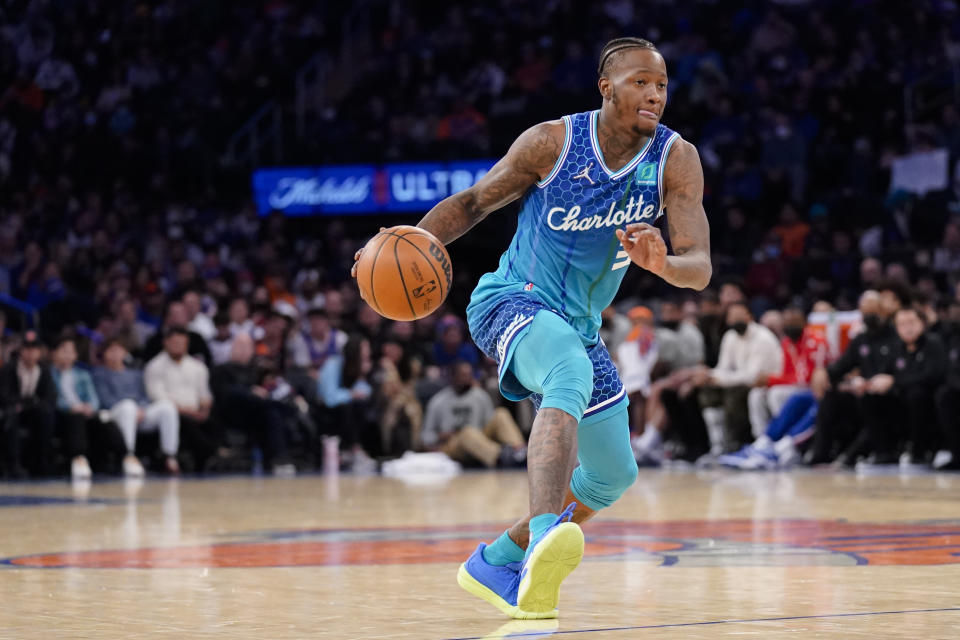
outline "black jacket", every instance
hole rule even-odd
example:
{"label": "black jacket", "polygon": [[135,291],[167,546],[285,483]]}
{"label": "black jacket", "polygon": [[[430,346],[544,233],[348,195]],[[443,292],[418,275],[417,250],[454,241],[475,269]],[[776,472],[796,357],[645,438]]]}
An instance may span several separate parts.
{"label": "black jacket", "polygon": [[210,382],[212,392],[218,402],[225,402],[231,394],[244,393],[251,393],[251,389],[258,384],[258,376],[257,369],[251,365],[244,365],[232,362],[228,362],[212,368]]}
{"label": "black jacket", "polygon": [[0,407],[6,411],[18,404],[25,406],[34,406],[41,405],[52,409],[56,407],[57,397],[57,389],[48,365],[40,364],[41,371],[34,395],[29,398],[21,397],[20,379],[17,373],[17,358],[0,367]]}
{"label": "black jacket", "polygon": [[955,389],[960,389],[960,334],[956,333],[951,333],[946,340],[945,349],[947,364],[946,381],[949,386]]}
{"label": "black jacket", "polygon": [[866,331],[856,336],[850,343],[839,359],[827,368],[828,373],[832,384],[836,385],[849,373],[855,369],[859,370],[859,375],[864,378],[870,378],[877,374],[886,373],[892,374],[895,357],[894,353],[900,341],[898,337],[891,327],[886,326],[876,331]]}
{"label": "black jacket", "polygon": [[910,352],[902,341],[898,341],[894,353],[893,369],[891,373],[895,376],[895,389],[903,389],[913,387],[927,387],[931,393],[944,381],[947,368],[947,353],[944,345],[939,336],[925,332],[918,340],[915,351]]}

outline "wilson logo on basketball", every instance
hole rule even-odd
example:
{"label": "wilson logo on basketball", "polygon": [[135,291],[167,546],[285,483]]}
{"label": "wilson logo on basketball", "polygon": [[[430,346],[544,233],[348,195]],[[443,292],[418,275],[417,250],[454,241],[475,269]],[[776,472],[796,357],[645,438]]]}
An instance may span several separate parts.
{"label": "wilson logo on basketball", "polygon": [[450,263],[444,251],[435,244],[431,243],[429,249],[430,254],[439,262],[444,273],[448,289],[452,285],[452,271]]}

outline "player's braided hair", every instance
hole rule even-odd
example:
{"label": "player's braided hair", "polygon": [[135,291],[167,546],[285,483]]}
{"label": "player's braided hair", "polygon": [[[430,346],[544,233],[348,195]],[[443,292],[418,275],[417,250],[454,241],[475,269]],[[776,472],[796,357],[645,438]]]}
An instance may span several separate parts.
{"label": "player's braided hair", "polygon": [[627,49],[636,48],[646,49],[658,51],[655,45],[651,42],[645,39],[633,37],[624,37],[611,40],[602,48],[598,70],[598,74],[602,77],[605,73],[605,68],[609,59],[614,55]]}

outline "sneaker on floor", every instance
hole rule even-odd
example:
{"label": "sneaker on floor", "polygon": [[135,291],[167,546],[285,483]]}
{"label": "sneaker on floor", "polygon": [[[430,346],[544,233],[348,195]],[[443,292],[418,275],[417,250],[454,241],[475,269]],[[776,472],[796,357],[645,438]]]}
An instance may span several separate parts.
{"label": "sneaker on floor", "polygon": [[482,542],[469,558],[459,568],[457,578],[458,584],[469,593],[486,601],[508,616],[517,619],[551,619],[557,616],[556,609],[544,612],[536,613],[523,611],[517,605],[517,597],[519,582],[519,570],[522,563],[511,563],[505,566],[491,565],[484,560],[482,552],[487,545]]}
{"label": "sneaker on floor", "polygon": [[576,505],[573,501],[537,539],[531,541],[521,568],[517,599],[517,604],[522,611],[533,613],[547,613],[557,608],[561,583],[580,564],[584,551],[584,537],[581,528],[571,521]]}
{"label": "sneaker on floor", "polygon": [[954,462],[954,457],[951,451],[947,450],[940,450],[935,454],[932,464],[933,468],[938,470],[945,466]]}
{"label": "sneaker on floor", "polygon": [[294,464],[290,463],[274,464],[272,470],[273,475],[279,477],[294,477],[296,474],[296,468]]}
{"label": "sneaker on floor", "polygon": [[722,455],[717,458],[718,464],[725,466],[742,470],[767,470],[776,468],[778,461],[776,453],[770,450],[758,448],[751,445],[747,445],[736,452]]}
{"label": "sneaker on floor", "polygon": [[802,461],[802,456],[791,438],[787,437],[777,443],[775,450],[779,468],[787,468],[799,465]]}
{"label": "sneaker on floor", "polygon": [[88,461],[85,456],[78,456],[73,459],[71,466],[71,477],[77,480],[90,479],[92,476],[92,472]]}
{"label": "sneaker on floor", "polygon": [[168,456],[165,460],[164,466],[167,473],[171,475],[180,475],[180,466],[178,461],[175,456]]}
{"label": "sneaker on floor", "polygon": [[145,471],[139,459],[133,455],[126,455],[123,460],[123,471],[125,476],[130,477],[142,477],[145,475]]}
{"label": "sneaker on floor", "polygon": [[349,468],[351,472],[359,474],[373,474],[377,472],[378,468],[377,462],[369,456],[366,452],[361,449],[353,452],[353,458]]}

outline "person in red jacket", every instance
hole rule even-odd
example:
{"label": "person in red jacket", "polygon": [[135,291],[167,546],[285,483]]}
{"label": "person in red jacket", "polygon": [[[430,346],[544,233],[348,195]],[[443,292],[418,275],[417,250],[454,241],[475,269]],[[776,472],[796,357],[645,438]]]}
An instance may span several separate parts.
{"label": "person in red jacket", "polygon": [[748,396],[749,415],[754,438],[763,435],[772,418],[780,413],[789,398],[799,391],[809,388],[812,375],[817,368],[826,365],[829,351],[826,339],[806,326],[803,311],[796,307],[790,307],[783,312],[784,336],[781,340],[781,347],[783,351],[783,371],[778,375],[769,376],[761,375]]}

